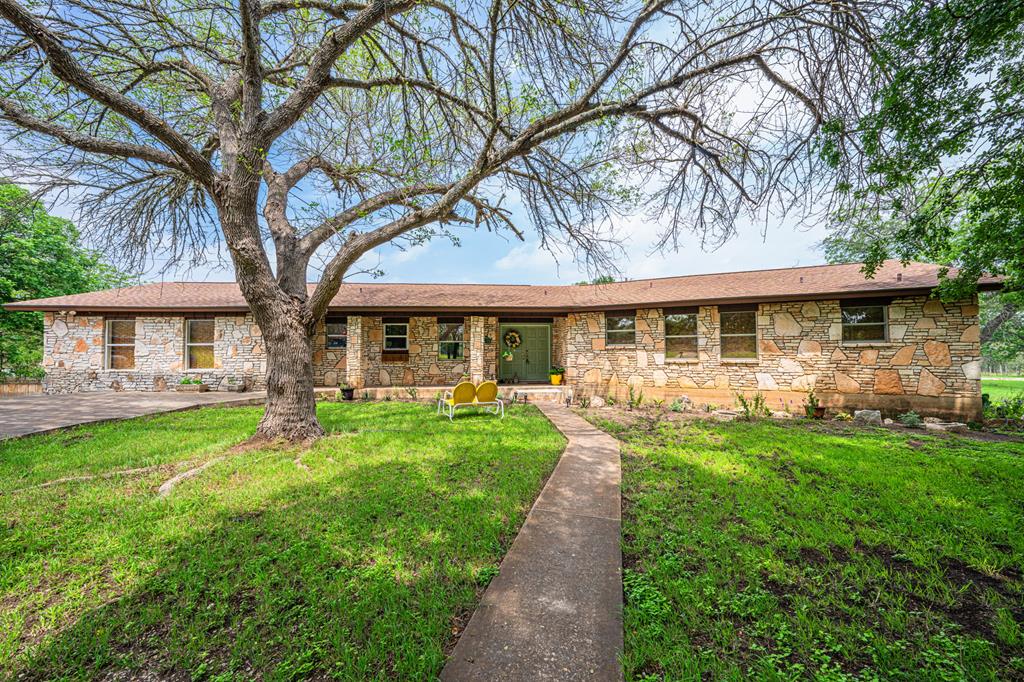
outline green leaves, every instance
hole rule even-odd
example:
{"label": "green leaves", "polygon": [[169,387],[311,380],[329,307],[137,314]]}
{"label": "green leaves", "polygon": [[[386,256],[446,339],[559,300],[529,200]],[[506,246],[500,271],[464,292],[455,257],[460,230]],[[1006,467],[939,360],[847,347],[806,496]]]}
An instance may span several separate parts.
{"label": "green leaves", "polygon": [[[0,184],[0,304],[13,301],[71,294],[126,285],[131,281],[130,277],[103,262],[98,254],[80,246],[78,231],[70,221],[47,214],[41,204],[33,199],[26,190],[11,184]],[[0,376],[39,376],[42,346],[42,314],[32,312],[12,312],[0,309]]]}

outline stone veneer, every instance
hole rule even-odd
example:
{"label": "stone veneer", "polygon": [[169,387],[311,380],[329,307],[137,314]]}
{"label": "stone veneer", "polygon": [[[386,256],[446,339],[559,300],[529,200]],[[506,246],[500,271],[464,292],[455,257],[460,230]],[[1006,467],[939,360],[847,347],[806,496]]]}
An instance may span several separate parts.
{"label": "stone veneer", "polygon": [[[890,341],[883,343],[843,344],[839,300],[804,301],[760,304],[757,311],[758,359],[725,361],[720,356],[718,307],[702,305],[698,310],[698,358],[692,361],[665,359],[664,319],[660,308],[637,309],[635,346],[605,347],[604,312],[573,313],[552,319],[552,364],[566,366],[566,381],[581,395],[626,397],[630,387],[654,399],[682,395],[723,405],[732,404],[735,392],[763,391],[774,405],[798,409],[811,389],[833,408],[879,407],[888,410],[974,417],[980,410],[980,332],[976,301],[947,304],[919,296],[893,298],[888,309]],[[215,317],[215,369],[183,371],[184,317],[136,316],[136,367],[130,371],[104,369],[104,317],[89,314],[51,313],[45,314],[44,390],[51,393],[104,390],[167,390],[185,376],[200,377],[215,388],[234,380],[259,389],[265,385],[266,360],[260,331],[250,315]],[[382,317],[348,316],[348,349],[326,349],[323,322],[318,325],[313,359],[316,384],[334,387],[344,381],[355,387],[449,385],[467,374],[475,381],[497,377],[498,317],[467,316],[464,359],[439,360],[436,317],[409,317],[409,353],[399,362],[384,361]]]}
{"label": "stone veneer", "polygon": [[[497,361],[497,317],[466,316],[464,331],[464,355],[463,359],[447,360],[439,358],[437,317],[409,317],[408,353],[401,361],[387,360],[383,354],[383,323],[381,317],[350,317],[348,344],[352,357],[361,356],[360,366],[347,373],[347,382],[354,387],[421,386],[447,385],[457,381],[465,375],[475,376],[475,381],[495,378]],[[354,337],[358,337],[359,352],[353,346]]]}
{"label": "stone veneer", "polygon": [[244,383],[251,388],[265,387],[266,361],[261,331],[250,315],[216,317],[214,345],[215,368],[207,370],[184,370],[184,318],[179,316],[136,316],[135,368],[128,370],[105,369],[104,336],[104,317],[97,315],[77,315],[73,313],[46,313],[44,317],[44,392],[61,393],[115,390],[161,391],[170,389],[184,377],[200,378],[214,389],[230,382]]}
{"label": "stone veneer", "polygon": [[566,334],[567,381],[582,395],[614,396],[622,400],[631,388],[653,398],[669,398],[679,395],[723,399],[729,405],[735,392],[763,391],[776,406],[795,407],[804,402],[806,393],[813,388],[825,404],[835,408],[878,407],[892,411],[914,409],[920,412],[973,417],[980,411],[980,354],[978,308],[975,301],[947,304],[921,296],[894,298],[889,306],[889,342],[843,344],[839,300],[759,304],[757,311],[758,358],[753,360],[723,360],[720,355],[718,306],[701,306],[698,311],[698,359],[688,361],[665,358],[664,319],[660,308],[636,310],[636,346],[610,347],[605,346],[604,312],[569,314]]}

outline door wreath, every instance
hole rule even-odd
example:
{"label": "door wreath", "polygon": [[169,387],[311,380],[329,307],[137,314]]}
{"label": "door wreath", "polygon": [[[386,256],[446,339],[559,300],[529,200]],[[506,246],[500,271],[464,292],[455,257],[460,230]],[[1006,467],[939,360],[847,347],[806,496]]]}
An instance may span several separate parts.
{"label": "door wreath", "polygon": [[508,348],[513,350],[521,345],[522,341],[520,333],[516,330],[508,330],[503,338],[504,343]]}

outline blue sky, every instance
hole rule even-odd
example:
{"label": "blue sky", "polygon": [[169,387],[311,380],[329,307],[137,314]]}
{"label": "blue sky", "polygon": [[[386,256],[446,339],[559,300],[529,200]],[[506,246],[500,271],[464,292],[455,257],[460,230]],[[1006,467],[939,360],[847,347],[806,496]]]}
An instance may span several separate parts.
{"label": "blue sky", "polygon": [[[366,274],[356,274],[345,280],[356,282],[439,282],[569,284],[588,277],[568,254],[559,254],[557,258],[539,247],[534,231],[524,224],[526,241],[521,242],[510,235],[465,229],[456,231],[462,244],[456,246],[446,239],[438,238],[424,245],[404,250],[390,244],[372,252],[364,261],[365,267],[382,269],[385,275],[377,280]],[[796,266],[823,263],[823,256],[816,245],[827,235],[824,227],[797,226],[796,221],[769,223],[762,236],[763,224],[741,223],[738,235],[714,252],[701,252],[696,236],[685,235],[679,252],[650,253],[658,225],[643,216],[633,216],[617,221],[617,227],[624,238],[624,256],[618,260],[620,276],[631,279]],[[224,281],[234,279],[230,263],[211,263],[206,266],[189,270],[177,267],[161,274],[155,266],[143,278],[149,281],[174,280]],[[310,272],[310,280],[318,279],[315,269]]]}

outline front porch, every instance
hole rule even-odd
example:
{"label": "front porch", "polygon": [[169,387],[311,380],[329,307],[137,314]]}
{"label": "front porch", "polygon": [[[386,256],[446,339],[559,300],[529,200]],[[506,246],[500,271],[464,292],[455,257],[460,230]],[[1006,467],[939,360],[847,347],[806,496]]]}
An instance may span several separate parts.
{"label": "front porch", "polygon": [[[313,349],[314,379],[317,386],[330,387],[345,384],[375,398],[433,395],[464,379],[472,381],[498,380],[505,394],[511,395],[511,388],[549,387],[548,375],[551,367],[564,365],[565,317],[518,318],[459,314],[430,316],[351,315],[328,315],[322,323]],[[557,397],[564,399],[563,391]]]}

